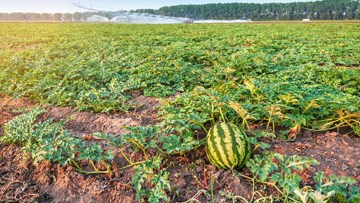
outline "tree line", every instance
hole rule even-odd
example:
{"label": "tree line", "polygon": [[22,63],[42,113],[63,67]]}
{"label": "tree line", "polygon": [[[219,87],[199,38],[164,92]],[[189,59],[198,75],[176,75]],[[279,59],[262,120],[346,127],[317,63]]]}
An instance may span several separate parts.
{"label": "tree line", "polygon": [[[233,19],[269,20],[299,20],[307,18],[314,20],[360,20],[360,0],[320,0],[322,1],[306,2],[282,3],[266,3],[262,4],[256,3],[221,3],[213,4],[191,5],[182,5],[162,7],[156,10],[154,9],[143,9],[133,10],[129,12],[144,13],[177,17],[188,17],[194,19],[235,20]],[[100,15],[110,19],[119,14],[116,12],[87,12],[65,13],[26,13],[16,12],[14,13],[0,13],[0,21],[86,21],[89,16],[96,15]]]}
{"label": "tree line", "polygon": [[135,12],[142,12],[160,15],[180,17],[188,17],[194,19],[204,19],[227,20],[240,19],[263,20],[299,20],[307,18],[314,20],[351,20],[360,19],[360,0],[321,0],[323,1],[284,3],[266,3],[262,4],[258,3],[224,3],[195,5],[182,5],[162,7],[158,10],[148,9],[141,9],[133,11]]}
{"label": "tree line", "polygon": [[90,17],[94,15],[98,15],[103,16],[109,18],[114,17],[114,13],[98,12],[86,12],[64,13],[29,13],[16,12],[12,13],[0,13],[0,21],[55,21],[55,22],[59,21],[59,22],[63,21],[67,22],[68,21],[85,21]]}

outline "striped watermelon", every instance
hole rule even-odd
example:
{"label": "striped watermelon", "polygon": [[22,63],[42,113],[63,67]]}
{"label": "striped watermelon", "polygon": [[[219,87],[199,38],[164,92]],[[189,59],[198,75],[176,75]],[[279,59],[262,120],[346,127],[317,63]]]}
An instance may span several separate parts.
{"label": "striped watermelon", "polygon": [[250,157],[251,149],[250,143],[244,131],[235,125],[230,123],[219,123],[211,128],[208,133],[206,141],[206,152],[211,164],[219,168],[231,169],[229,168],[241,169],[245,164],[249,157]]}

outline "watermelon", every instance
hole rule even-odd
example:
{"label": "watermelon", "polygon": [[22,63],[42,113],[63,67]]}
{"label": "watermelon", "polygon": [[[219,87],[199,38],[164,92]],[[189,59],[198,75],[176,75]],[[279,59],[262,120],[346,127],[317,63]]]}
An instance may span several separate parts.
{"label": "watermelon", "polygon": [[230,123],[219,123],[212,127],[209,131],[206,140],[206,153],[211,164],[219,168],[228,169],[234,168],[235,169],[241,169],[249,158],[250,157],[251,149],[250,143],[244,131],[235,125]]}

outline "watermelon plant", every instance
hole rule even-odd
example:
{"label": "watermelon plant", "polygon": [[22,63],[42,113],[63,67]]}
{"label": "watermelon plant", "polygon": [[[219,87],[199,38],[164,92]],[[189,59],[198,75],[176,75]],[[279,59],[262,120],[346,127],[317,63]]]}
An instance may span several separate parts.
{"label": "watermelon plant", "polygon": [[[79,172],[87,174],[100,174],[104,173],[109,174],[111,173],[110,167],[106,161],[114,159],[113,150],[106,151],[98,144],[90,144],[83,140],[75,137],[72,133],[64,129],[64,122],[54,122],[50,119],[43,122],[36,122],[36,118],[46,111],[41,108],[35,108],[27,113],[21,114],[4,125],[4,135],[0,137],[0,143],[14,144],[18,144],[21,146],[21,150],[30,156],[35,162],[48,161],[61,164],[62,166],[69,165],[73,165]],[[85,171],[79,163],[82,160],[88,161],[95,171]],[[105,171],[99,171],[94,162],[103,164],[108,169]]]}

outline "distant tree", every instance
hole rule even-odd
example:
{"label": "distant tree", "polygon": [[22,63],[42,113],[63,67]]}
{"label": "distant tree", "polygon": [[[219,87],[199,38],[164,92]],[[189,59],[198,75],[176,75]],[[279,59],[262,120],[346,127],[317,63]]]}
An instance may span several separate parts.
{"label": "distant tree", "polygon": [[40,16],[41,21],[51,21],[52,19],[52,18],[51,14],[47,13],[41,13]]}
{"label": "distant tree", "polygon": [[9,14],[7,13],[0,13],[0,21],[7,21],[9,18]]}
{"label": "distant tree", "polygon": [[10,13],[9,16],[9,20],[14,21],[23,21],[27,18],[25,18],[26,16],[24,13],[16,12],[14,13]]}
{"label": "distant tree", "polygon": [[62,18],[62,14],[60,13],[54,13],[53,16],[53,21],[62,21],[63,19]]}
{"label": "distant tree", "polygon": [[81,19],[82,13],[78,12],[75,12],[73,15],[73,20],[76,21],[80,21]]}
{"label": "distant tree", "polygon": [[38,13],[29,13],[29,20],[32,21],[41,21],[41,15]]}
{"label": "distant tree", "polygon": [[[321,0],[323,1],[283,3],[266,3],[262,4],[250,3],[227,3],[195,5],[182,5],[161,7],[160,9],[152,11],[156,14],[171,16],[182,17],[187,16],[194,19],[225,19],[229,20],[234,19],[244,19],[248,18],[254,20],[300,20],[306,18],[311,18],[315,20],[331,20],[354,19],[360,19],[359,9],[360,1],[358,0]],[[136,10],[134,12],[151,12],[144,9]]]}
{"label": "distant tree", "polygon": [[86,13],[82,13],[81,18],[82,21],[86,21],[88,17],[92,16],[93,14],[90,12],[84,12]]}
{"label": "distant tree", "polygon": [[65,21],[72,21],[73,19],[73,14],[69,13],[65,13],[64,15],[63,13],[63,17]]}
{"label": "distant tree", "polygon": [[155,14],[156,12],[156,10],[152,9],[138,9],[136,10],[132,10],[129,12],[134,13],[144,13]]}
{"label": "distant tree", "polygon": [[360,19],[360,3],[354,12],[354,16],[356,16],[354,18],[356,19]]}
{"label": "distant tree", "polygon": [[[264,20],[300,20],[305,18],[309,18],[315,20],[352,20],[356,19],[360,20],[360,0],[324,0],[320,1],[299,2],[287,3],[266,3],[262,4],[256,3],[221,3],[213,4],[191,5],[164,6],[157,10],[153,9],[145,9],[131,10],[130,12],[155,14],[168,16],[181,17],[189,17],[195,19],[215,19],[224,20],[241,19]],[[99,15],[110,19],[117,15],[117,13],[107,12],[85,12],[83,13],[77,12],[73,14],[69,13],[57,13],[53,14],[45,13],[21,13],[0,13],[0,20],[25,21],[85,21],[90,17],[94,15]]]}

